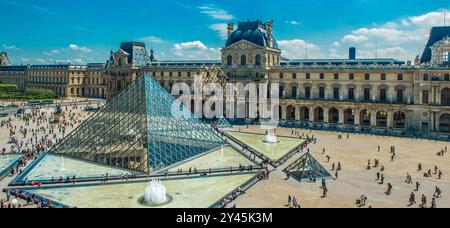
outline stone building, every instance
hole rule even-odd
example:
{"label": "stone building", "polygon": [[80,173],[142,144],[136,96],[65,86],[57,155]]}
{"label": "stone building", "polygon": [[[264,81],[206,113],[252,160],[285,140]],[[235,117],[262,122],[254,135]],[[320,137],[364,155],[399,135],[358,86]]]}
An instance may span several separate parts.
{"label": "stone building", "polygon": [[86,95],[85,90],[85,79],[86,71],[87,67],[83,65],[60,64],[58,65],[33,65],[28,68],[27,73],[27,88],[34,89],[46,89],[54,91],[56,95],[64,97],[80,97]]}
{"label": "stone building", "polygon": [[282,124],[286,126],[303,126],[377,132],[382,133],[448,137],[450,133],[450,73],[449,48],[450,27],[435,27],[431,29],[430,38],[422,55],[417,57],[413,65],[394,59],[357,59],[355,48],[350,48],[349,59],[298,59],[290,60],[283,58],[275,37],[273,22],[270,20],[266,22],[258,21],[239,22],[236,26],[232,23],[228,24],[228,38],[223,48],[220,60],[206,61],[156,61],[152,50],[148,53],[143,43],[135,42],[124,42],[116,52],[111,52],[110,59],[104,64],[89,64],[85,66],[70,65],[30,66],[26,68],[27,79],[24,83],[25,87],[53,89],[59,96],[83,96],[109,99],[115,96],[141,75],[148,73],[170,92],[176,83],[183,82],[190,86],[194,86],[195,80],[202,79],[204,83],[212,82],[221,83],[227,82],[279,84],[281,101],[279,107],[272,107],[279,110]]}
{"label": "stone building", "polygon": [[18,86],[19,90],[23,92],[26,89],[27,75],[28,66],[4,66],[0,67],[0,84],[15,84]]}

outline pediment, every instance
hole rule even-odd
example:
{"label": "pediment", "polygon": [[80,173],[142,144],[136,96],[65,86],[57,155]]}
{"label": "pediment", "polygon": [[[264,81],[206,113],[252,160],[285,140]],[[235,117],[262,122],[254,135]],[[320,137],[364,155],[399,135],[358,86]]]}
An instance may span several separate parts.
{"label": "pediment", "polygon": [[241,41],[235,43],[223,49],[228,50],[247,50],[260,49],[264,49],[264,48],[251,42],[245,40],[241,40]]}

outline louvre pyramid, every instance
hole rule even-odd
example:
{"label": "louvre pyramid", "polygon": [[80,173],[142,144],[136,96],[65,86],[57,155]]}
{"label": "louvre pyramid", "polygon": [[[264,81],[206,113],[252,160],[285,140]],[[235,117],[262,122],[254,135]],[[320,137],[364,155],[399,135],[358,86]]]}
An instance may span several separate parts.
{"label": "louvre pyramid", "polygon": [[221,117],[216,123],[216,127],[219,128],[232,128],[232,126],[228,120],[227,120],[223,117]]}
{"label": "louvre pyramid", "polygon": [[310,178],[323,179],[327,179],[332,178],[331,174],[309,153],[307,153],[286,168],[285,172],[289,174],[301,182],[305,180],[310,180]]}
{"label": "louvre pyramid", "polygon": [[145,75],[137,79],[126,89],[110,101],[51,150],[52,153],[59,154],[75,158],[148,173],[154,172],[217,148],[222,146],[226,143],[207,126],[193,116],[190,112],[185,110],[180,102],[176,101],[168,92],[149,76]]}

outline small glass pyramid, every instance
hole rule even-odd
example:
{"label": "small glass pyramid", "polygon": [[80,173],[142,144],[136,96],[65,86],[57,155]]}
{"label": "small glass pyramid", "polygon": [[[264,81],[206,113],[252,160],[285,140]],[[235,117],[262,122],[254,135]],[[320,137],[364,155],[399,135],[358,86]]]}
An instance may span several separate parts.
{"label": "small glass pyramid", "polygon": [[301,182],[306,180],[308,181],[313,178],[318,179],[328,179],[332,178],[331,174],[308,152],[299,159],[290,165],[285,169],[285,172],[292,176]]}

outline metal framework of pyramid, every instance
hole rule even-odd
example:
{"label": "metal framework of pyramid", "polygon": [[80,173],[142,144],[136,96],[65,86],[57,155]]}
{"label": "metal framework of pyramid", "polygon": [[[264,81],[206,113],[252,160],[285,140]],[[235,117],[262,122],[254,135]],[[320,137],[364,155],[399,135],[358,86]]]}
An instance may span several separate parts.
{"label": "metal framework of pyramid", "polygon": [[232,126],[230,122],[223,117],[221,118],[217,121],[216,126],[218,128],[232,128]]}
{"label": "metal framework of pyramid", "polygon": [[311,178],[322,179],[331,179],[332,175],[309,153],[308,153],[304,155],[299,159],[290,165],[285,169],[285,172],[289,174],[301,182],[305,180],[310,180]]}
{"label": "metal framework of pyramid", "polygon": [[127,88],[110,101],[51,150],[54,153],[122,168],[149,173],[155,172],[193,157],[223,146],[225,142],[214,132],[188,111],[154,80],[150,76],[146,75],[137,79]]}

